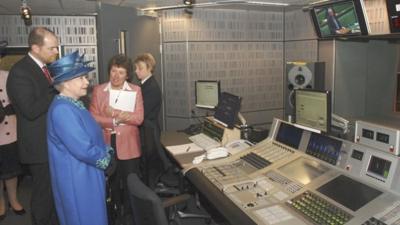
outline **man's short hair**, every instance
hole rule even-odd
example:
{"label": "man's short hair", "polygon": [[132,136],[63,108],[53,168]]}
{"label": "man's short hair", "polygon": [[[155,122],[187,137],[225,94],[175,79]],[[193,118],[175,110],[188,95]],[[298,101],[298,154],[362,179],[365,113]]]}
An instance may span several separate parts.
{"label": "man's short hair", "polygon": [[44,39],[47,34],[52,34],[50,35],[56,36],[53,31],[45,27],[34,27],[29,34],[28,39],[28,45],[31,50],[32,45],[44,46],[43,45],[44,43]]}

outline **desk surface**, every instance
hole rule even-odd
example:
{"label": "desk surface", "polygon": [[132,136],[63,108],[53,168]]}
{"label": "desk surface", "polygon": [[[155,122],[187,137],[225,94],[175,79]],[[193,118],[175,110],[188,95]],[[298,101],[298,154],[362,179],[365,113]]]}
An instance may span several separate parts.
{"label": "desk surface", "polygon": [[[168,146],[179,145],[191,143],[191,141],[187,138],[190,137],[186,134],[182,132],[171,131],[169,132],[162,132],[160,138],[161,142],[165,147]],[[189,153],[175,155],[170,152],[167,150],[168,152],[174,159],[179,165],[182,169],[187,169],[193,166],[192,162],[194,158],[195,157],[205,153],[203,151],[191,152],[187,152]]]}

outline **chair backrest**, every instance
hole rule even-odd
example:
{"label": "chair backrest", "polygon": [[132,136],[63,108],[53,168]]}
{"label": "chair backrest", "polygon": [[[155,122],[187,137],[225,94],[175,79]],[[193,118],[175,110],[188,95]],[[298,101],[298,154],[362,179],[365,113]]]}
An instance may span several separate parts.
{"label": "chair backrest", "polygon": [[159,197],[148,187],[144,184],[142,182],[136,174],[132,173],[127,176],[127,183],[130,201],[134,219],[136,225],[168,225],[168,221],[161,201]]}

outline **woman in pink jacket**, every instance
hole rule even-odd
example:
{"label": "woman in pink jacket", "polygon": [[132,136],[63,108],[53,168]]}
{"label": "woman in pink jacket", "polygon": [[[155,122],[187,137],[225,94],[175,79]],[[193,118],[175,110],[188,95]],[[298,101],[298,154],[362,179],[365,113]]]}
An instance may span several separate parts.
{"label": "woman in pink jacket", "polygon": [[139,159],[141,155],[139,130],[138,126],[142,124],[144,115],[142,95],[141,88],[127,81],[131,76],[133,69],[132,61],[124,55],[116,55],[110,59],[108,66],[109,78],[109,82],[94,87],[90,107],[90,111],[96,120],[103,129],[104,136],[106,143],[116,148],[117,165],[117,169],[114,175],[109,178],[112,192],[111,194],[112,198],[120,207],[124,207],[123,212],[129,213],[131,212],[129,204],[127,191],[123,191],[123,202],[121,196],[120,182],[124,183],[123,190],[127,190],[126,185],[126,181],[128,173],[137,173],[139,176]]}

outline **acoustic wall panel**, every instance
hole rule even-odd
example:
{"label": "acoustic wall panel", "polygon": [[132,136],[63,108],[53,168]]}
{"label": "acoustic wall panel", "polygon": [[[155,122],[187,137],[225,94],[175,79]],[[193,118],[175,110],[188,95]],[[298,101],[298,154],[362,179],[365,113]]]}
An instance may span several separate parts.
{"label": "acoustic wall panel", "polygon": [[316,40],[309,40],[289,41],[285,42],[285,56],[286,62],[297,61],[310,62],[314,62],[318,61],[318,40],[314,39]]}
{"label": "acoustic wall panel", "polygon": [[0,15],[0,40],[7,40],[10,47],[11,46],[28,46],[28,35],[32,28],[39,26],[43,26],[52,30],[59,37],[61,48],[63,54],[69,53],[75,50],[79,50],[80,53],[85,53],[86,58],[93,61],[92,65],[97,69],[89,74],[92,84],[98,84],[97,70],[98,65],[97,54],[97,45],[96,16],[33,16],[32,21],[32,26],[26,27],[19,15]]}
{"label": "acoustic wall panel", "polygon": [[213,111],[195,108],[194,80],[220,80],[222,91],[226,91],[243,97],[241,111],[251,124],[267,124],[271,121],[272,116],[283,117],[284,101],[284,69],[286,61],[318,61],[318,42],[308,13],[299,9],[288,11],[264,11],[213,9],[198,9],[194,8],[191,17],[186,16],[183,9],[169,10],[163,11],[161,19],[165,97],[167,129],[180,129],[195,121],[194,116],[205,116],[213,113]]}
{"label": "acoustic wall panel", "polygon": [[196,110],[194,102],[194,80],[220,80],[222,90],[243,97],[241,111],[257,111],[283,108],[282,95],[283,79],[282,81],[283,65],[283,44],[278,42],[231,42],[225,43],[203,42],[190,42],[186,50],[186,43],[164,43],[164,65],[165,71],[164,75],[165,81],[167,115],[186,117],[190,117],[192,110]]}
{"label": "acoustic wall panel", "polygon": [[164,44],[163,48],[164,66],[164,91],[166,111],[166,116],[179,117],[186,117],[190,116],[189,91],[189,78],[187,74],[187,50],[186,43],[170,43]]}
{"label": "acoustic wall panel", "polygon": [[286,41],[293,40],[317,39],[317,37],[311,17],[309,11],[304,11],[300,9],[296,9],[298,10],[285,11],[285,39]]}
{"label": "acoustic wall panel", "polygon": [[163,42],[180,41],[251,41],[283,41],[283,11],[273,12],[240,10],[208,9],[204,9],[194,8],[191,17],[187,17],[182,9],[163,11]]}

